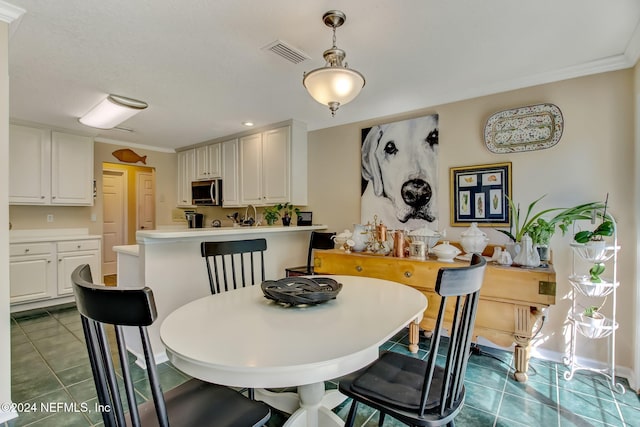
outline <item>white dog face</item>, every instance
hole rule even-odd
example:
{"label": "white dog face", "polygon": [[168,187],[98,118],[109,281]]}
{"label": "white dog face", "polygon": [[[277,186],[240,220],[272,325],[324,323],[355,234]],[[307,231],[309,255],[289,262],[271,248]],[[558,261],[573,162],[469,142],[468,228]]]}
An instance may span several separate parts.
{"label": "white dog face", "polygon": [[404,224],[411,219],[420,219],[432,223],[435,219],[435,205],[437,185],[438,115],[433,115],[412,120],[373,127],[368,133],[362,146],[362,177],[372,185],[375,196],[387,198],[394,207],[396,219]]}

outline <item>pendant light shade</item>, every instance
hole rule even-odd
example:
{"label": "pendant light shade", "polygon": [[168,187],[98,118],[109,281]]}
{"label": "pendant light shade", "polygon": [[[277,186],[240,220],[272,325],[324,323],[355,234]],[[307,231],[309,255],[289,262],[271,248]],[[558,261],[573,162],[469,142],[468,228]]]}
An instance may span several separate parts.
{"label": "pendant light shade", "polygon": [[333,10],[324,14],[323,19],[325,24],[333,29],[333,46],[322,54],[326,62],[324,67],[305,73],[303,80],[303,84],[311,96],[318,102],[329,107],[333,117],[339,107],[351,101],[358,95],[365,84],[365,77],[357,71],[349,68],[347,64],[343,63],[346,53],[341,49],[337,48],[336,43],[335,29],[344,23],[346,16],[341,11]]}
{"label": "pendant light shade", "polygon": [[141,101],[116,95],[110,95],[94,107],[87,113],[79,119],[80,123],[92,127],[102,129],[111,129],[148,107],[146,102]]}

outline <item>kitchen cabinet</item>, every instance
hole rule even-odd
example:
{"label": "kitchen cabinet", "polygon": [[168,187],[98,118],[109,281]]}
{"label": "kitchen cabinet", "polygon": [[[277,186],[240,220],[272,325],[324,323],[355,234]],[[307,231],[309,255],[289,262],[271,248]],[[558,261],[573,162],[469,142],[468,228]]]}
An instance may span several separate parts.
{"label": "kitchen cabinet", "polygon": [[54,239],[21,243],[11,243],[9,264],[10,276],[10,302],[12,306],[12,311],[43,307],[60,303],[73,301],[73,291],[70,278],[73,270],[78,266],[86,263],[91,266],[93,277],[101,282],[101,239],[95,235],[90,238],[58,240]]}
{"label": "kitchen cabinet", "polygon": [[196,166],[195,161],[196,157],[195,153],[195,149],[190,149],[185,151],[181,151],[177,153],[178,168],[177,185],[178,185],[177,192],[178,197],[177,202],[177,206],[192,206],[191,184],[195,179],[195,170]]}
{"label": "kitchen cabinet", "polygon": [[91,268],[92,274],[95,278],[101,278],[101,270],[100,241],[96,239],[92,240],[84,240],[57,242],[57,257],[58,261],[57,270],[57,295],[67,295],[73,293],[71,278],[71,273],[80,265],[85,264],[89,264]]}
{"label": "kitchen cabinet", "polygon": [[221,143],[222,173],[222,186],[223,184],[222,198],[224,207],[236,207],[240,206],[238,165],[239,159],[239,154],[238,152],[239,142],[237,138]]}
{"label": "kitchen cabinet", "polygon": [[294,122],[290,125],[268,130],[239,138],[240,200],[241,204],[268,205],[289,202],[293,204],[307,205],[307,149],[306,130]]}
{"label": "kitchen cabinet", "polygon": [[259,205],[263,203],[262,182],[262,133],[239,138],[239,145],[240,193],[241,204],[247,205],[250,204]]}
{"label": "kitchen cabinet", "polygon": [[52,132],[51,169],[52,174],[51,183],[51,204],[60,205],[93,205],[94,184],[93,167],[94,163],[93,152],[93,141],[87,137],[56,132]]}
{"label": "kitchen cabinet", "polygon": [[10,302],[11,304],[51,298],[51,295],[55,293],[56,279],[56,267],[54,262],[55,256],[55,249],[52,243],[48,242],[40,243],[10,244],[10,260],[9,264],[10,280]]}
{"label": "kitchen cabinet", "polygon": [[82,136],[50,131],[51,130],[15,125],[10,125],[10,136],[9,151],[10,159],[9,200],[10,204],[32,205],[54,205],[87,206],[93,205],[94,182],[93,173],[93,142],[91,138]]}
{"label": "kitchen cabinet", "polygon": [[196,174],[195,178],[198,180],[204,180],[218,178],[222,177],[221,168],[221,143],[216,143],[210,145],[199,147],[195,149],[196,165]]}

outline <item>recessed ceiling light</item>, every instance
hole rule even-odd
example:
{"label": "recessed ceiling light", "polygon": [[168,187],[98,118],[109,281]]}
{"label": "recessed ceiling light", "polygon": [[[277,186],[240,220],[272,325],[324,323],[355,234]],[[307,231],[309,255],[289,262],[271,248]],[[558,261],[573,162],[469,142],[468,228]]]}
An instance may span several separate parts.
{"label": "recessed ceiling light", "polygon": [[254,123],[250,121],[246,121],[242,122],[243,125],[249,127],[255,126],[254,125]]}

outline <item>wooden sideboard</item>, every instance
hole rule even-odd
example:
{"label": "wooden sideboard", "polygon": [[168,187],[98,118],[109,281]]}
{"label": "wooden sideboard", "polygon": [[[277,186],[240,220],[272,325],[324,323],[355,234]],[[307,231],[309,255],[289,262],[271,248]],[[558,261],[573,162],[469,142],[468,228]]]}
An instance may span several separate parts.
{"label": "wooden sideboard", "polygon": [[[540,320],[544,308],[555,304],[556,292],[554,268],[526,268],[510,267],[488,264],[481,292],[474,332],[474,336],[481,336],[498,345],[506,347],[515,343],[514,358],[516,380],[523,382],[527,380],[527,374],[531,340],[541,326]],[[434,328],[439,302],[439,297],[434,290],[438,270],[442,267],[465,266],[465,262],[444,263],[433,260],[419,260],[371,255],[360,253],[346,253],[342,250],[318,250],[314,252],[314,269],[317,274],[336,274],[375,277],[394,281],[411,286],[421,291],[428,299],[429,305],[419,326],[428,332]]]}

